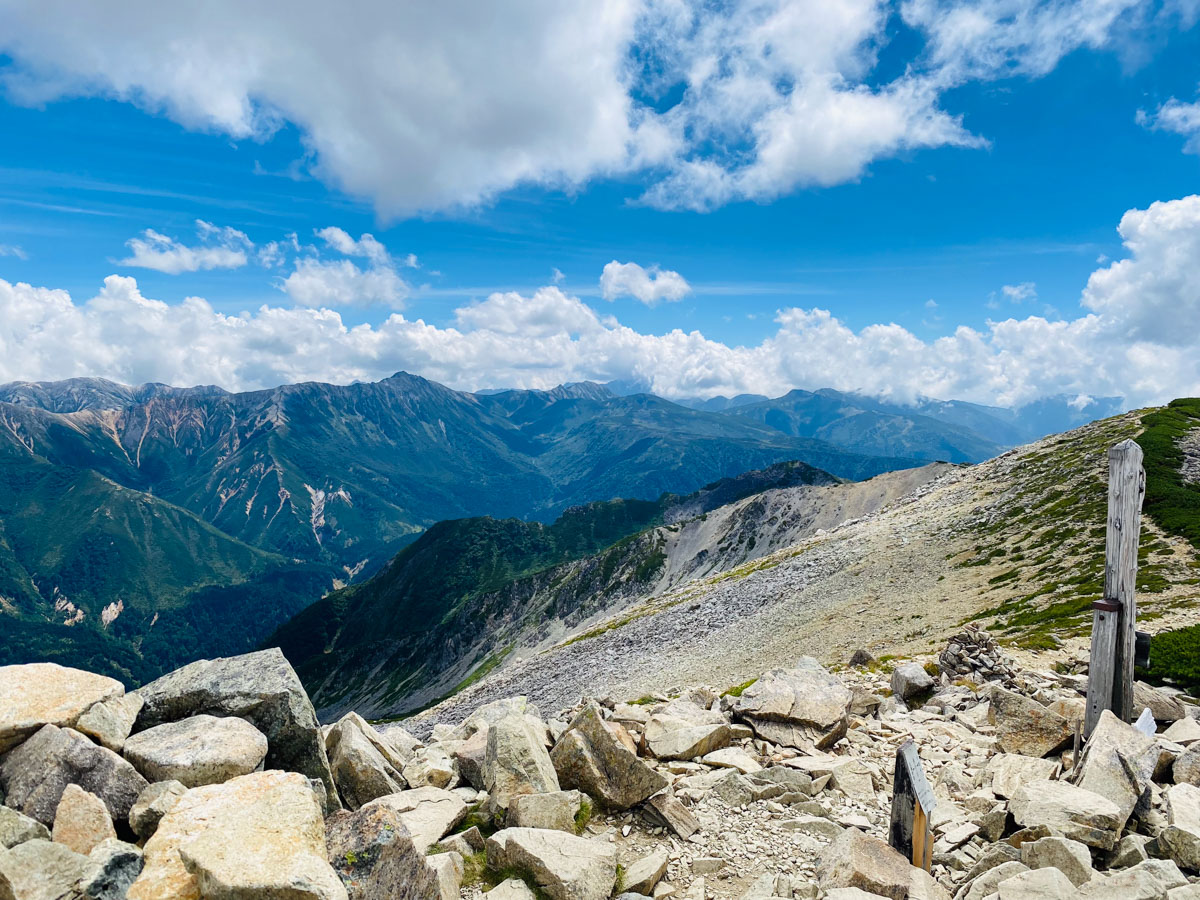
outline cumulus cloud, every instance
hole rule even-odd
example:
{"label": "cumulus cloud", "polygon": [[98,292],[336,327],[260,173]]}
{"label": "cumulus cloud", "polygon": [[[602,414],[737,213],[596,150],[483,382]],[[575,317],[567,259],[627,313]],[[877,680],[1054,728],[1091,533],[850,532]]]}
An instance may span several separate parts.
{"label": "cumulus cloud", "polygon": [[1200,155],[1200,100],[1192,103],[1183,102],[1172,97],[1152,114],[1139,110],[1137,119],[1139,123],[1156,130],[1168,131],[1183,136],[1185,140],[1184,151]]}
{"label": "cumulus cloud", "polygon": [[[986,140],[965,130],[958,114],[941,106],[947,91],[969,80],[1042,76],[1076,48],[1104,49],[1134,35],[1157,6],[1150,0],[907,0],[898,6],[883,0],[752,0],[731,4],[664,0],[597,0],[587,3],[511,0],[497,16],[491,2],[411,5],[365,0],[351,17],[319,0],[294,0],[285,17],[269,6],[216,0],[200,5],[130,0],[119,4],[9,3],[0,14],[0,54],[10,60],[0,73],[9,97],[32,105],[81,94],[118,98],[196,129],[262,142],[290,123],[304,141],[303,165],[336,188],[372,200],[385,217],[478,205],[519,184],[574,188],[597,176],[641,174],[647,183],[643,201],[662,207],[706,209],[735,200],[766,201],[795,189],[857,179],[877,159],[931,146],[978,147]],[[900,26],[897,15],[916,37],[906,58],[880,71],[878,53]]]}
{"label": "cumulus cloud", "polygon": [[692,291],[687,281],[677,272],[653,266],[647,269],[635,263],[623,263],[613,260],[604,266],[600,280],[601,293],[605,300],[611,301],[624,296],[631,296],[650,307],[661,301],[679,301]]}
{"label": "cumulus cloud", "polygon": [[[363,257],[369,262],[364,269],[349,260],[325,260],[317,256],[300,257],[296,261],[292,273],[276,285],[298,304],[309,307],[336,306],[364,306],[381,305],[401,310],[411,288],[398,273],[396,263],[386,248],[369,233],[362,234],[357,240],[341,228],[329,226],[313,232],[329,248],[345,256]],[[414,267],[417,262],[415,255],[409,254],[400,264]],[[292,239],[297,250],[301,247],[293,234]]]}
{"label": "cumulus cloud", "polygon": [[1049,395],[1120,395],[1133,405],[1200,393],[1200,195],[1129,211],[1119,223],[1128,257],[1093,272],[1081,297],[1085,308],[1074,320],[1051,321],[1039,316],[992,321],[983,330],[964,327],[930,342],[895,324],[875,324],[855,331],[826,310],[790,308],[778,312],[775,332],[756,345],[733,347],[692,330],[647,335],[597,313],[553,284],[529,294],[499,293],[457,311],[452,327],[440,327],[395,313],[379,324],[349,326],[331,309],[264,307],[238,315],[223,315],[197,297],[174,306],[143,296],[132,278],[111,275],[95,298],[76,303],[67,292],[0,280],[0,380],[99,375],[126,382],[217,383],[236,390],[302,380],[347,381],[380,378],[402,368],[465,390],[495,386],[549,387],[566,381],[627,379],[647,383],[654,392],[670,397],[747,393],[779,395],[794,387],[857,390],[902,401],[927,396],[1014,405]]}
{"label": "cumulus cloud", "polygon": [[234,228],[217,226],[198,218],[195,223],[200,244],[189,246],[176,239],[150,229],[144,230],[141,235],[125,242],[132,254],[118,261],[120,265],[151,269],[171,275],[202,270],[239,268],[247,264],[248,254],[255,247],[246,234]]}

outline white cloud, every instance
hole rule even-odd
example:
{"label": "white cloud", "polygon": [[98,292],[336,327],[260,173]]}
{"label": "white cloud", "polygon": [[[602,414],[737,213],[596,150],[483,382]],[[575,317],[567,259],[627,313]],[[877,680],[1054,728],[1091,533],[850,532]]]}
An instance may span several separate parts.
{"label": "white cloud", "polygon": [[366,257],[374,264],[390,264],[390,256],[386,248],[369,233],[365,233],[356,241],[344,230],[335,226],[320,229],[314,233],[330,247],[345,255]]}
{"label": "white cloud", "polygon": [[1200,155],[1200,100],[1193,103],[1185,103],[1172,97],[1151,115],[1139,110],[1137,118],[1139,123],[1157,130],[1168,131],[1182,136],[1186,139],[1184,147],[1185,152]]}
{"label": "white cloud", "polygon": [[[727,4],[664,0],[598,0],[588,3],[512,0],[498,16],[491,2],[411,5],[364,0],[351,16],[316,0],[294,0],[283,17],[272,6],[216,0],[200,5],[128,0],[117,5],[45,1],[8,4],[0,15],[0,51],[12,60],[1,75],[9,97],[32,105],[81,94],[113,97],[170,117],[189,128],[265,142],[287,122],[302,135],[305,165],[329,184],[372,201],[385,217],[477,205],[519,184],[574,188],[596,177],[641,173],[648,183],[643,200],[661,207],[707,209],[736,199],[763,202],[802,187],[828,185],[859,178],[875,160],[924,147],[981,147],[986,140],[965,130],[956,111],[941,108],[946,91],[969,80],[1042,76],[1075,48],[1103,49],[1122,43],[1158,14],[1151,0],[905,0],[898,15],[916,34],[909,57],[878,70],[879,51],[898,30],[896,6],[883,0],[756,0]],[[670,97],[670,108],[649,105]]]}
{"label": "white cloud", "polygon": [[131,252],[130,256],[117,262],[121,265],[151,269],[168,274],[176,274],[221,268],[238,268],[247,264],[249,252],[255,247],[246,234],[234,228],[216,226],[198,218],[195,223],[200,245],[188,246],[173,238],[151,229],[143,230],[142,235],[125,242]]}
{"label": "white cloud", "polygon": [[691,330],[645,335],[597,312],[553,285],[528,294],[500,293],[457,311],[453,327],[440,327],[396,313],[377,325],[348,326],[330,309],[264,307],[239,315],[223,315],[197,297],[173,306],[142,296],[132,278],[110,275],[99,295],[78,304],[64,291],[0,281],[0,380],[100,375],[124,382],[216,383],[235,390],[303,380],[348,381],[380,378],[402,368],[466,390],[492,386],[549,387],[565,381],[625,379],[643,381],[665,397],[744,393],[779,395],[794,387],[856,390],[904,401],[921,395],[1014,405],[1049,395],[1122,395],[1131,406],[1200,393],[1200,195],[1129,211],[1119,225],[1129,256],[1093,272],[1081,297],[1087,310],[1071,321],[1050,321],[1038,315],[991,322],[983,329],[960,327],[948,336],[926,342],[897,324],[875,324],[856,331],[825,310],[792,308],[778,311],[776,331],[757,345],[732,347]]}
{"label": "white cloud", "polygon": [[1015,303],[1021,303],[1027,300],[1032,300],[1037,298],[1036,285],[1034,282],[1022,282],[1018,284],[1004,285],[1001,290],[1005,297],[1009,300]]}
{"label": "white cloud", "polygon": [[14,257],[23,260],[28,260],[28,254],[20,246],[7,244],[0,244],[0,257]]}
{"label": "white cloud", "polygon": [[612,301],[623,296],[631,296],[650,307],[661,301],[678,301],[691,292],[690,284],[677,272],[653,266],[647,269],[635,263],[623,263],[613,260],[604,266],[600,280],[601,293],[605,300]]}
{"label": "white cloud", "polygon": [[373,266],[363,269],[348,260],[324,261],[313,258],[298,259],[292,273],[278,285],[293,301],[303,306],[314,307],[362,306],[382,305],[397,309],[401,309],[410,291],[408,286],[391,266]]}

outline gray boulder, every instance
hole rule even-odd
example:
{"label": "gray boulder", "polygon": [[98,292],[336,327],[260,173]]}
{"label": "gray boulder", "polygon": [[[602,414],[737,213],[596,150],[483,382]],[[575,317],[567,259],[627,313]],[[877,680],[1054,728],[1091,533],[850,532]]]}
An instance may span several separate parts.
{"label": "gray boulder", "polygon": [[774,743],[801,749],[830,747],[846,733],[853,694],[838,678],[828,673],[814,660],[804,658],[797,669],[770,671],[752,684],[735,700],[732,708],[735,716],[747,722],[759,736]]}
{"label": "gray boulder", "polygon": [[1120,809],[1109,799],[1082,788],[1059,781],[1037,782],[1018,788],[1010,802],[1010,810],[1016,822],[1024,827],[1045,826],[1053,832],[1101,850],[1111,850],[1119,837],[1123,820]]}
{"label": "gray boulder", "polygon": [[76,884],[89,873],[92,863],[89,857],[75,852],[64,845],[43,840],[31,840],[23,843],[10,850],[0,852],[0,873],[9,882],[13,896],[18,900],[59,900],[71,896]]}
{"label": "gray boulder", "polygon": [[822,855],[817,877],[821,888],[827,891],[837,888],[856,888],[893,900],[905,900],[909,894],[911,878],[909,862],[898,852],[886,843],[855,828],[847,828],[831,843]]}
{"label": "gray boulder", "polygon": [[514,712],[502,717],[491,725],[488,731],[487,746],[483,768],[483,776],[491,807],[498,810],[507,810],[512,797],[524,794],[540,794],[559,791],[560,786],[558,776],[545,745],[541,729],[524,714]]}
{"label": "gray boulder", "polygon": [[149,780],[155,782],[175,780],[190,788],[219,783],[259,770],[268,751],[268,739],[249,722],[237,717],[218,717],[202,714],[177,721],[162,724],[133,735],[125,741],[124,756]]}
{"label": "gray boulder", "polygon": [[1064,873],[1054,868],[1043,868],[1018,873],[1009,878],[999,882],[997,886],[998,900],[1061,900],[1069,900],[1075,896],[1075,886]]}
{"label": "gray boulder", "polygon": [[1133,695],[1133,700],[1135,715],[1145,708],[1149,708],[1156,722],[1160,724],[1169,724],[1187,717],[1186,708],[1178,699],[1142,681],[1135,681]]}
{"label": "gray boulder", "polygon": [[669,856],[665,848],[659,847],[650,854],[638,860],[629,866],[626,871],[623,884],[625,891],[648,896],[665,875],[669,864]]}
{"label": "gray boulder", "polygon": [[98,845],[106,840],[116,838],[113,821],[104,804],[99,798],[74,784],[67,784],[57,808],[52,833],[52,840],[84,855],[88,854]]}
{"label": "gray boulder", "polygon": [[50,832],[45,825],[9,807],[0,805],[0,848],[8,849],[26,841],[38,839],[50,840]]}
{"label": "gray boulder", "polygon": [[0,783],[8,805],[50,827],[60,800],[68,784],[75,784],[100,798],[114,821],[125,821],[133,804],[148,783],[127,761],[71,729],[45,725],[37,733],[0,758]]}
{"label": "gray boulder", "polygon": [[507,825],[511,827],[525,827],[549,829],[575,833],[575,820],[582,807],[583,795],[578,791],[572,790],[518,795],[511,797],[508,808]]}
{"label": "gray boulder", "polygon": [[1111,711],[1105,710],[1096,725],[1084,751],[1076,780],[1076,785],[1105,797],[1114,802],[1121,811],[1123,826],[1143,796],[1148,794],[1160,754],[1156,740],[1117,718]]}
{"label": "gray boulder", "polygon": [[423,854],[462,821],[467,813],[466,803],[453,793],[437,788],[427,786],[404,791],[379,798],[363,807],[385,806],[394,811],[404,823],[418,851]]}
{"label": "gray boulder", "polygon": [[897,666],[893,671],[890,684],[892,692],[906,701],[928,693],[934,687],[934,680],[921,664],[916,662],[910,662]]}
{"label": "gray boulder", "polygon": [[1088,846],[1076,841],[1054,836],[1050,836],[1024,844],[1021,848],[1022,860],[1031,869],[1053,868],[1061,872],[1067,877],[1072,885],[1079,886],[1090,880],[1095,874],[1092,864],[1091,854]]}
{"label": "gray boulder", "polygon": [[355,713],[351,713],[329,728],[325,738],[325,744],[334,779],[343,803],[352,811],[377,798],[404,790],[407,786],[401,772],[405,762],[400,753],[389,744]]}
{"label": "gray boulder", "polygon": [[125,900],[129,889],[140,873],[143,865],[143,853],[138,847],[113,838],[100,843],[88,854],[89,868],[76,884],[75,889],[81,897],[90,900]]}
{"label": "gray boulder", "polygon": [[1044,757],[1066,743],[1072,736],[1071,726],[1068,720],[1035,701],[1024,696],[994,685],[988,692],[989,705],[988,722],[996,727],[996,733],[1001,749],[1008,753],[1018,753],[1035,757]]}
{"label": "gray boulder", "polygon": [[557,831],[523,828],[512,828],[499,831],[488,839],[486,847],[488,865],[497,871],[511,868],[528,873],[552,900],[608,900],[617,879],[616,850],[608,842],[594,841]]}
{"label": "gray boulder", "polygon": [[465,869],[463,856],[456,852],[451,851],[427,857],[427,863],[434,871],[438,882],[440,900],[459,900]]}
{"label": "gray boulder", "polygon": [[314,709],[296,673],[277,647],[239,656],[194,662],[137,690],[145,702],[135,724],[135,732],[202,714],[224,717],[233,716],[246,719],[265,735],[268,741],[265,768],[299,772],[324,783],[329,809],[338,808],[340,804]]}
{"label": "gray boulder", "polygon": [[631,740],[628,745],[621,740],[623,730],[604,721],[598,704],[591,702],[576,716],[551,752],[550,757],[561,787],[580,790],[604,805],[616,809],[626,809],[652,796],[667,785],[666,779],[639,759]]}
{"label": "gray boulder", "polygon": [[1171,786],[1167,792],[1168,826],[1158,837],[1158,843],[1180,867],[1200,872],[1200,788],[1189,784]]}
{"label": "gray boulder", "polygon": [[375,900],[379,898],[395,898],[399,900],[433,900],[440,896],[438,877],[424,855],[415,845],[398,812],[385,805],[369,805],[354,812],[337,811],[326,821],[326,840],[330,862],[346,889],[348,900]]}
{"label": "gray boulder", "polygon": [[144,703],[140,695],[133,692],[98,703],[90,707],[79,719],[74,727],[80,732],[92,738],[102,745],[120,754]]}
{"label": "gray boulder", "polygon": [[1172,778],[1175,784],[1189,784],[1200,787],[1200,743],[1189,746],[1175,759],[1172,769]]}

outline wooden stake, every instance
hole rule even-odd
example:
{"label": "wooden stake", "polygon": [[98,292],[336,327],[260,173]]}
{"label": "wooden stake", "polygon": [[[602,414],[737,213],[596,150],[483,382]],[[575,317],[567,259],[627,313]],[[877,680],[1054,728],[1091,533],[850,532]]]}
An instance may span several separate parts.
{"label": "wooden stake", "polygon": [[1134,440],[1125,440],[1109,450],[1109,480],[1104,597],[1092,604],[1094,612],[1084,736],[1090,735],[1104,710],[1109,709],[1123,721],[1131,721],[1133,714],[1133,695],[1136,619],[1136,582],[1141,509],[1145,491],[1145,476],[1142,466],[1143,452]]}

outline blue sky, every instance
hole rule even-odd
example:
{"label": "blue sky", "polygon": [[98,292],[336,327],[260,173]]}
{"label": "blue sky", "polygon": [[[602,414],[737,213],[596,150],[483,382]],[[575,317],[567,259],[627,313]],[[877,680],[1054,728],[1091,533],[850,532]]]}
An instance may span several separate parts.
{"label": "blue sky", "polygon": [[[1200,275],[1192,268],[1146,286],[1139,273],[1200,244],[1189,204],[1142,221],[1144,260],[1116,230],[1127,212],[1187,201],[1200,185],[1199,119],[1200,37],[1195,5],[916,2],[899,6],[853,1],[831,25],[804,4],[747,4],[745,8],[613,3],[611,32],[582,47],[598,68],[608,59],[617,75],[568,90],[549,87],[558,66],[577,67],[556,52],[509,86],[482,66],[467,70],[450,46],[417,74],[399,73],[378,92],[354,90],[360,71],[339,72],[346,96],[304,77],[304,56],[278,62],[289,35],[244,26],[243,51],[278,67],[285,86],[202,71],[213,54],[199,35],[193,60],[162,52],[163,36],[192,34],[189,23],[125,11],[136,24],[109,47],[103,26],[58,34],[52,4],[0,12],[4,97],[0,110],[0,275],[9,289],[10,326],[0,326],[0,379],[86,374],[257,387],[302,376],[347,380],[405,368],[463,387],[548,384],[575,377],[634,377],[669,395],[833,386],[904,396],[923,394],[1012,403],[1051,393],[1121,393],[1133,404],[1200,387],[1196,366],[1193,346],[1146,323],[1167,308],[1200,325]],[[203,297],[217,316],[270,309],[310,317],[334,310],[339,334],[369,325],[372,349],[286,328],[238,346],[181,321],[158,333],[146,321],[172,315],[186,297]],[[132,244],[149,229],[175,248],[223,247],[246,258],[239,266],[163,271],[139,264]],[[527,18],[501,23],[426,23],[436,49],[450,29],[485,61],[493,42],[539,34],[547,8],[530,2]],[[602,296],[601,271],[612,261],[678,274],[680,297]],[[765,62],[792,33],[761,34],[789,15],[807,29],[841,29],[776,72]],[[868,112],[864,130],[841,135],[846,112],[827,98],[893,97],[915,85],[914,96]],[[814,103],[795,120],[783,152],[768,148],[762,130],[813,84]],[[426,102],[433,70],[460,84],[465,123]],[[367,4],[327,53],[394,24]],[[36,350],[56,327],[106,350],[71,356]],[[720,67],[757,76],[696,81],[695,67],[731,41],[740,51],[717,60]],[[45,301],[14,293],[19,284],[69,292],[69,307],[46,319]],[[967,13],[984,24],[972,44],[938,32],[951,15]],[[780,324],[780,310],[828,310],[841,338],[825,326]],[[495,105],[542,136],[475,126]],[[1080,306],[1091,276],[1124,258],[1133,264],[1098,282],[1092,301]],[[899,106],[909,119],[888,139],[876,123]],[[325,287],[350,267],[385,280]],[[1115,348],[1126,357],[1100,373],[1086,362]],[[109,305],[92,302],[112,274],[137,280],[111,283]],[[129,343],[174,341],[147,359]],[[311,266],[303,300],[293,279],[305,259]],[[983,351],[954,337],[964,325],[980,336]],[[692,163],[710,166],[721,180],[694,178]],[[663,78],[630,75],[634,57]],[[279,246],[274,267],[258,261],[271,241]],[[408,328],[403,341],[383,330],[389,319]],[[370,124],[399,112],[402,124],[386,130]],[[773,151],[793,154],[774,169],[764,163]],[[147,312],[140,297],[163,302],[169,311]],[[903,330],[879,337],[871,327],[895,323]],[[369,232],[383,247],[348,244]],[[608,149],[615,107],[624,118]],[[341,229],[344,254],[323,229]],[[434,328],[423,339],[411,333],[418,321]],[[1008,336],[988,324],[1013,321]],[[215,354],[211,368],[189,360]]]}

